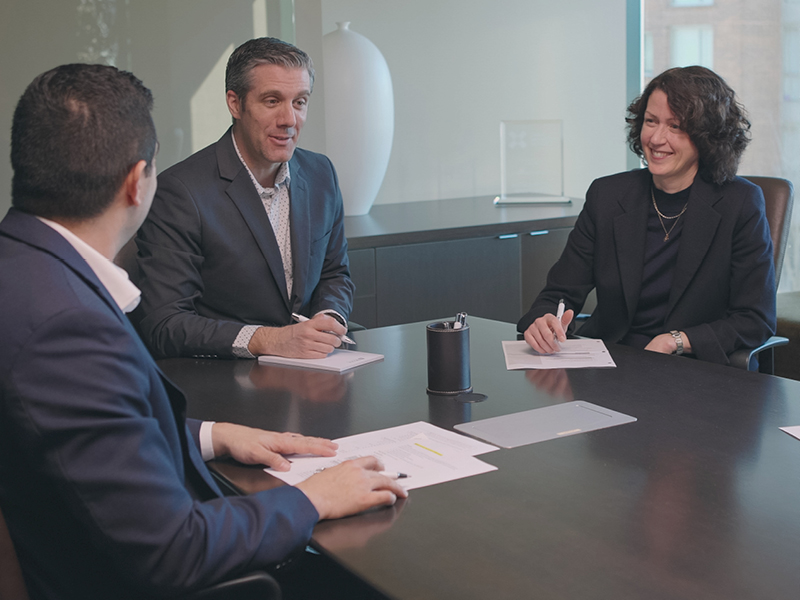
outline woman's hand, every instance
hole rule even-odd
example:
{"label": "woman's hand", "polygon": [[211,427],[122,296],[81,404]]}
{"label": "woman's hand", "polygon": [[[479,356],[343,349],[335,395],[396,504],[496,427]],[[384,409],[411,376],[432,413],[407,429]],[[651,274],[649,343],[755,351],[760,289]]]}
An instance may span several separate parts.
{"label": "woman's hand", "polygon": [[560,322],[554,314],[547,314],[535,320],[524,333],[524,339],[532,349],[541,354],[550,354],[560,351],[560,342],[566,341],[566,329],[571,322],[575,312],[571,309],[565,311]]}
{"label": "woman's hand", "polygon": [[[645,348],[645,350],[667,354],[674,354],[677,350],[677,344],[675,339],[671,333],[665,333],[657,336],[652,339]],[[683,343],[683,353],[687,354],[691,353],[691,344],[687,335],[681,331],[680,333]]]}

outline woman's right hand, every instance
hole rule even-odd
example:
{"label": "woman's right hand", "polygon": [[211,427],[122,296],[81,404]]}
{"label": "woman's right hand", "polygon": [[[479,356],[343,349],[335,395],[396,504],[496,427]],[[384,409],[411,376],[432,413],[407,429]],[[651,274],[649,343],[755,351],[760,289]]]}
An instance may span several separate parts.
{"label": "woman's right hand", "polygon": [[567,338],[565,333],[574,316],[574,310],[565,310],[560,323],[555,314],[547,314],[535,320],[524,333],[524,339],[532,349],[541,354],[550,354],[560,351],[560,342],[564,342]]}

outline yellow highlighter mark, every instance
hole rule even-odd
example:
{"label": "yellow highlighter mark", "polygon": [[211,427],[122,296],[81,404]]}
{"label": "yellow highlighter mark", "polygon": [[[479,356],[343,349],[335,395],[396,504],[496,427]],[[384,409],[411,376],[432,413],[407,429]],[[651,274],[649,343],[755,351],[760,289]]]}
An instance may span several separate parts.
{"label": "yellow highlighter mark", "polygon": [[575,433],[583,431],[579,428],[576,429],[570,430],[557,433],[558,436],[566,435]]}
{"label": "yellow highlighter mark", "polygon": [[429,451],[440,456],[444,456],[442,454],[434,450],[424,446],[418,443],[415,443],[416,446],[420,446],[419,447]]}

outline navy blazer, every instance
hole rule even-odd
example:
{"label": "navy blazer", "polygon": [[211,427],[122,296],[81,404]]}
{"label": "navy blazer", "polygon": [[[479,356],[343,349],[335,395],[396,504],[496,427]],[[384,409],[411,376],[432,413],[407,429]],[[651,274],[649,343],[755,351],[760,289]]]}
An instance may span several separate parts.
{"label": "navy blazer", "polygon": [[220,140],[165,171],[158,177],[158,190],[148,217],[137,235],[138,272],[134,277],[144,296],[135,317],[142,337],[156,357],[202,355],[232,356],[232,345],[243,324],[282,326],[292,323],[292,311],[311,316],[324,309],[333,309],[348,319],[355,287],[350,278],[343,218],[343,206],[335,170],[327,157],[297,148],[290,162],[290,214],[293,267],[292,298],[288,295],[280,252],[266,211],[245,167],[236,154],[230,129]]}
{"label": "navy blazer", "polygon": [[319,516],[303,492],[288,486],[246,497],[224,498],[202,460],[184,419],[185,397],[160,371],[129,323],[84,260],[61,235],[32,216],[12,209],[0,224],[0,328],[4,335],[0,349],[0,501],[32,598],[140,598],[146,595],[165,595],[203,587],[278,560],[307,541]]}
{"label": "navy blazer", "polygon": [[[773,250],[760,187],[738,177],[723,186],[714,185],[697,176],[691,188],[663,330],[682,330],[688,335],[694,353],[699,359],[727,364],[729,354],[740,348],[758,346],[775,332],[776,320]],[[561,257],[549,272],[546,286],[517,326],[523,333],[537,317],[554,311],[559,299],[564,298],[567,307],[579,312],[592,288],[597,291],[597,308],[578,333],[584,336],[603,339],[606,343],[617,343],[627,334],[635,314],[641,287],[652,176],[645,169],[608,176],[594,181],[587,192],[586,201]]]}

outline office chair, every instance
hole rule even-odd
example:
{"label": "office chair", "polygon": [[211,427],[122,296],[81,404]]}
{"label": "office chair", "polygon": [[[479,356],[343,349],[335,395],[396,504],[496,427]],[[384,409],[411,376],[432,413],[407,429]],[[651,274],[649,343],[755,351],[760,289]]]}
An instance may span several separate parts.
{"label": "office chair", "polygon": [[[259,571],[188,594],[179,597],[179,600],[281,600],[281,590],[276,580],[265,572]],[[18,560],[4,517],[0,510],[0,600],[28,600],[29,598]]]}
{"label": "office chair", "polygon": [[[791,182],[782,178],[747,176],[745,178],[761,188],[765,198],[765,209],[773,245],[773,257],[775,270],[776,290],[779,282],[790,227],[793,204],[793,186]],[[774,348],[788,344],[789,339],[779,336],[773,336],[763,344],[756,348],[738,350],[731,354],[729,358],[733,366],[746,370],[774,374]]]}

